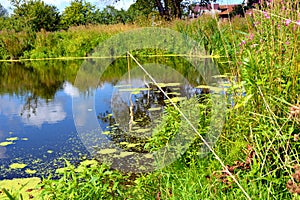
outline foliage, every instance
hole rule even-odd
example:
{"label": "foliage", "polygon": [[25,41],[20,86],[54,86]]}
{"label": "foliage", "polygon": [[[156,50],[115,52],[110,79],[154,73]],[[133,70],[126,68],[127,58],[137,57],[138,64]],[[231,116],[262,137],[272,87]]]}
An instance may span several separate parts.
{"label": "foliage", "polygon": [[116,171],[111,171],[107,165],[101,164],[94,160],[88,160],[81,163],[76,167],[72,165],[66,160],[66,167],[56,170],[63,176],[58,180],[51,180],[51,177],[47,179],[43,180],[42,185],[44,189],[42,194],[49,198],[54,199],[109,199],[114,198],[119,199],[125,192],[127,187],[126,185],[131,180],[125,180],[129,177]]}
{"label": "foliage", "polygon": [[154,1],[137,0],[135,3],[130,6],[127,12],[128,12],[128,16],[129,14],[134,20],[138,18],[139,17],[144,17],[148,18],[151,13],[153,13],[153,11],[155,11],[156,6]]}
{"label": "foliage", "polygon": [[17,32],[17,33],[13,30],[3,30],[0,37],[1,44],[2,44],[4,49],[6,50],[8,55],[9,55],[10,59],[16,59],[22,56],[24,52],[25,51],[30,50],[31,46],[32,48],[32,44],[34,37],[34,33],[33,33],[30,31],[25,31]]}
{"label": "foliage", "polygon": [[120,23],[124,24],[133,20],[131,18],[128,14],[127,16],[127,12],[122,9],[120,11],[116,9],[112,6],[107,6],[101,11],[102,12],[98,11],[96,20],[97,20],[98,23],[103,24],[109,25],[110,24],[116,24]]}
{"label": "foliage", "polygon": [[95,21],[95,12],[97,12],[96,7],[90,3],[82,0],[75,0],[71,2],[70,6],[66,7],[62,14],[62,18],[61,23],[66,27],[82,25],[85,25],[96,22]]}
{"label": "foliage", "polygon": [[45,4],[45,2],[41,0],[31,0],[29,1],[12,1],[15,8],[14,9],[13,14],[14,20],[16,20],[29,26],[32,31],[41,31],[39,30],[44,29],[47,31],[54,31],[59,29],[60,25],[60,16],[58,11],[56,7],[54,6]]}

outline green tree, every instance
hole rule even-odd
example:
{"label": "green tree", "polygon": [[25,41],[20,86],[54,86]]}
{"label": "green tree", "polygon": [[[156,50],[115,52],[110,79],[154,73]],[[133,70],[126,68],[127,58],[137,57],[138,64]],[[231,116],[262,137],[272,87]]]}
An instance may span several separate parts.
{"label": "green tree", "polygon": [[[174,18],[181,18],[183,14],[183,9],[186,5],[187,4],[183,4],[184,0],[147,0],[138,0],[135,2],[139,4],[138,5],[137,7],[139,7],[144,4],[145,5],[150,5],[149,8],[151,9],[153,8],[152,5],[155,5],[155,9],[159,12],[161,16],[168,20],[170,20]],[[198,0],[197,3],[201,5],[206,5],[210,3],[211,1],[215,2],[217,0]],[[117,2],[120,0],[113,0],[113,2]]]}
{"label": "green tree", "polygon": [[141,0],[136,0],[136,2],[130,6],[128,10],[127,11],[128,15],[134,20],[138,17],[143,16],[148,18],[150,14],[154,11],[156,11],[156,6],[155,1]]}
{"label": "green tree", "polygon": [[72,1],[70,6],[66,7],[62,14],[62,19],[61,21],[64,26],[68,28],[68,27],[76,25],[86,25],[91,23],[95,23],[95,17],[96,17],[95,13],[97,13],[97,10],[95,6],[88,2],[80,0],[76,0]]}
{"label": "green tree", "polygon": [[41,0],[28,0],[30,1],[22,0],[11,0],[11,4],[15,7],[13,11],[13,17],[17,20],[29,26],[30,29],[34,31],[41,31],[39,30],[44,29],[47,31],[55,31],[59,29],[60,27],[60,16],[58,10],[55,6],[44,4],[46,3]]}
{"label": "green tree", "polygon": [[122,10],[118,10],[112,6],[106,6],[102,11],[98,11],[97,18],[97,22],[101,24],[114,24],[121,23],[125,24],[127,22],[131,21],[130,18],[125,10],[121,9]]}

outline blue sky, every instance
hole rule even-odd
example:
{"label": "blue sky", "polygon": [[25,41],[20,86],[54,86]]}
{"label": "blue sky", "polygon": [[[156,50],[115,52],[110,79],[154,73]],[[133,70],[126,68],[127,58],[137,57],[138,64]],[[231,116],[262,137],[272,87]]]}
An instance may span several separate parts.
{"label": "blue sky", "polygon": [[[63,11],[66,6],[70,5],[71,0],[44,0],[44,2],[51,5],[55,5],[60,11]],[[113,6],[119,9],[122,8],[126,9],[135,1],[133,0],[121,0],[117,3],[113,4]],[[86,0],[87,2],[91,2],[92,4],[98,6],[96,7],[102,8],[109,4],[109,3],[115,1],[113,0]],[[232,4],[241,3],[244,1],[242,0],[218,0],[217,3],[224,4]],[[9,1],[7,0],[0,0],[0,4],[9,10],[9,9],[11,6]]]}

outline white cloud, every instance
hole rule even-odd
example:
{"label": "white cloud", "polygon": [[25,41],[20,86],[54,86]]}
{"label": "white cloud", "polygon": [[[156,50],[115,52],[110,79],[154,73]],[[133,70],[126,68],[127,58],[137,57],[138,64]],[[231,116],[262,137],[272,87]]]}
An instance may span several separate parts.
{"label": "white cloud", "polygon": [[80,93],[78,89],[79,88],[74,87],[71,83],[67,82],[64,84],[64,89],[63,89],[66,94],[72,97],[78,97]]}
{"label": "white cloud", "polygon": [[[63,120],[65,119],[67,114],[64,110],[63,105],[63,99],[57,99],[53,102],[46,103],[44,100],[38,99],[38,106],[36,110],[35,114],[33,114],[32,109],[28,110],[25,110],[22,116],[19,115],[22,111],[24,102],[15,101],[9,97],[7,96],[3,96],[1,97],[0,98],[0,114],[5,116],[12,121],[13,117],[19,117],[20,121],[26,125],[31,126],[35,126],[40,127],[45,123],[53,124]],[[30,117],[27,116],[30,114]]]}
{"label": "white cloud", "polygon": [[[44,103],[43,101],[38,107],[35,114],[32,113],[32,109],[30,110],[26,110],[22,116],[22,121],[25,125],[41,127],[44,123],[53,124],[54,124],[65,119],[66,117],[66,111],[65,113],[63,107],[62,103],[58,102]],[[29,114],[31,115],[28,119],[27,115]]]}

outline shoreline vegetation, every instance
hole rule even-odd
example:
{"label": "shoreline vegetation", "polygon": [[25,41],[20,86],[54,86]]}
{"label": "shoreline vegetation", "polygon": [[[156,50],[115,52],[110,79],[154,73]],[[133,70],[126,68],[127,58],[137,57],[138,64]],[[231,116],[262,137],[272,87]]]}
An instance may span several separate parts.
{"label": "shoreline vegetation", "polygon": [[[228,21],[222,22],[210,16],[202,16],[194,20],[176,20],[169,22],[163,22],[157,27],[166,27],[184,33],[205,47],[209,55],[216,56],[215,61],[219,68],[226,69],[231,86],[227,93],[232,96],[235,106],[228,105],[226,113],[226,122],[217,142],[214,147],[215,151],[249,196],[254,199],[300,199],[300,162],[299,158],[300,142],[300,25],[299,1],[264,1],[266,5],[254,9],[244,17],[235,17]],[[7,188],[8,194],[2,189],[0,196],[7,199],[22,199],[19,197],[31,197],[27,191],[32,190],[38,190],[39,194],[31,198],[42,199],[167,199],[246,199],[245,195],[212,154],[208,154],[204,159],[198,155],[203,143],[197,137],[194,142],[180,159],[161,170],[143,174],[125,174],[115,170],[111,170],[106,164],[87,160],[76,166],[72,166],[67,160],[65,168],[58,170],[62,178],[55,180],[46,177],[36,186],[30,186],[25,192]],[[85,57],[94,47],[114,34],[151,24],[151,19],[145,20],[142,25],[136,24],[92,25],[71,27],[67,30],[55,32],[42,31],[33,33],[24,31],[16,32],[9,30],[1,31],[0,40],[0,55],[2,60],[19,59],[36,59],[66,57]],[[180,115],[170,106],[163,121],[165,123],[162,130],[157,130],[144,147],[150,151],[155,151],[166,144],[179,129]],[[202,135],[209,131],[210,117],[210,101],[199,103],[201,110],[198,130]],[[247,95],[240,95],[240,87],[245,89]]]}

